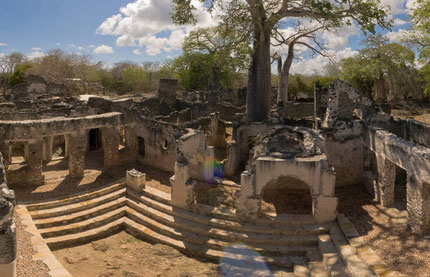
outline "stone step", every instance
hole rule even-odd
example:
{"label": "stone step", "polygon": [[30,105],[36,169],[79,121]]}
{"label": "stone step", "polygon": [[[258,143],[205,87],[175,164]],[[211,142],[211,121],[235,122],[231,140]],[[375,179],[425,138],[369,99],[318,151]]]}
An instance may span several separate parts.
{"label": "stone step", "polygon": [[[317,224],[316,220],[310,215],[280,215],[275,220],[263,219],[258,219],[256,222],[257,224],[277,226],[283,225],[288,226],[292,226],[313,225]],[[193,210],[194,215],[197,213],[203,215],[210,216],[211,218],[227,220],[232,222],[236,222],[239,220],[236,215],[234,210],[232,209],[213,207],[205,205],[200,204],[196,204]],[[146,187],[145,189],[141,191],[141,197],[156,203],[159,203],[172,207],[171,200],[171,195],[169,194],[150,187]],[[134,191],[130,193],[136,194],[138,192]]]}
{"label": "stone step", "polygon": [[77,233],[100,227],[119,219],[120,219],[126,215],[126,206],[114,210],[81,222],[64,225],[55,227],[51,227],[46,229],[39,229],[40,233],[43,238],[47,238]]}
{"label": "stone step", "polygon": [[125,218],[121,218],[100,227],[89,230],[82,232],[55,237],[48,238],[44,239],[51,250],[56,250],[64,248],[83,244],[88,243],[92,241],[108,237],[124,229],[123,223]]}
{"label": "stone step", "polygon": [[323,257],[323,261],[327,270],[330,274],[330,276],[335,277],[345,277],[350,276],[344,264],[340,255],[337,251],[336,247],[333,242],[329,234],[323,234],[318,236],[318,246],[319,250]]}
{"label": "stone step", "polygon": [[121,189],[126,186],[123,184],[114,184],[106,187],[101,188],[95,191],[83,194],[80,194],[72,196],[47,202],[40,203],[34,204],[30,204],[26,206],[28,211],[41,210],[46,209],[50,209],[63,206],[72,204],[82,202],[102,196],[107,194]]}
{"label": "stone step", "polygon": [[175,219],[180,218],[193,222],[207,226],[210,226],[224,230],[239,231],[260,233],[269,234],[276,234],[280,235],[285,234],[293,234],[297,233],[304,234],[318,234],[327,233],[329,230],[327,224],[294,225],[289,226],[269,224],[262,224],[244,223],[236,221],[220,219],[192,212],[165,204],[141,194],[140,195],[133,191],[126,191],[130,199],[138,200],[141,204],[158,211],[175,217]]}
{"label": "stone step", "polygon": [[[143,239],[152,241],[170,246],[184,253],[206,258],[214,261],[220,263],[222,258],[222,262],[230,262],[234,264],[239,264],[244,262],[260,264],[265,264],[266,262],[269,264],[280,266],[293,269],[292,268],[294,264],[289,256],[277,257],[263,257],[259,255],[255,255],[253,251],[248,249],[249,250],[237,249],[245,246],[232,246],[225,249],[225,251],[210,249],[204,246],[197,245],[172,238],[158,233],[127,218],[124,220],[126,231],[134,235]],[[249,253],[247,256],[244,252]]]}
{"label": "stone step", "polygon": [[363,260],[359,257],[357,252],[355,248],[351,246],[342,232],[339,227],[338,224],[333,222],[334,223],[330,223],[330,236],[333,242],[345,265],[347,270],[350,274],[350,276],[359,277],[375,277],[377,276]]}
{"label": "stone step", "polygon": [[126,205],[125,196],[110,202],[105,203],[87,210],[77,212],[61,216],[34,220],[34,222],[37,228],[42,229],[76,223],[90,219],[109,212],[117,210]]}
{"label": "stone step", "polygon": [[[211,238],[207,236],[184,230],[184,228],[167,226],[148,217],[147,217],[132,209],[127,209],[127,217],[140,224],[160,234],[179,240],[188,241],[194,244],[204,246],[211,249],[220,250],[224,249],[233,243],[242,243],[239,241],[223,240]],[[263,255],[269,255],[278,256],[282,255],[287,256],[305,256],[306,252],[317,248],[315,247],[307,246],[307,244],[312,245],[314,241],[302,241],[297,237],[291,236],[287,236],[278,241],[271,241],[272,245],[264,241],[251,243],[243,243],[244,245],[248,245],[249,248]],[[280,240],[283,243],[279,243]]]}
{"label": "stone step", "polygon": [[33,219],[40,219],[56,217],[69,214],[75,213],[80,211],[84,211],[115,200],[125,196],[126,190],[125,188],[122,188],[99,197],[82,202],[80,202],[53,208],[51,209],[38,210],[34,210],[29,212]]}
{"label": "stone step", "polygon": [[127,205],[130,209],[140,213],[143,217],[147,218],[145,221],[152,220],[159,224],[178,230],[189,232],[211,239],[215,239],[222,240],[226,242],[241,242],[254,245],[259,244],[268,244],[286,246],[317,246],[318,237],[300,229],[294,230],[289,229],[280,234],[279,231],[273,234],[259,233],[257,229],[248,232],[246,231],[236,231],[226,230],[210,226],[167,214],[163,213],[136,201],[132,199],[127,199]]}
{"label": "stone step", "polygon": [[294,277],[309,277],[310,275],[309,268],[306,266],[302,264],[295,264],[294,266],[293,273]]}

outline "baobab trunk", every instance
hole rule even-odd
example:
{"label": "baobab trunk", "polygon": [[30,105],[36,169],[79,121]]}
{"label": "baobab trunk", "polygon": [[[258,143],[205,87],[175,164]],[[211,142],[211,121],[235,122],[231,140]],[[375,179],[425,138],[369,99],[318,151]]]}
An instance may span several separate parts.
{"label": "baobab trunk", "polygon": [[253,122],[261,122],[267,120],[270,109],[270,98],[271,78],[270,55],[270,33],[262,31],[255,23],[254,30],[254,37],[252,58],[249,70],[247,97],[247,115],[249,120]]}

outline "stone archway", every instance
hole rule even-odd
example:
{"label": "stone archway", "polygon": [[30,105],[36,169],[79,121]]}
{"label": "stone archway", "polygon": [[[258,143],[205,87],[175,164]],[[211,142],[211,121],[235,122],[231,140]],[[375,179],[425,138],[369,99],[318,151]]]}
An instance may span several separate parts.
{"label": "stone archway", "polygon": [[260,217],[270,217],[282,214],[312,215],[312,208],[313,200],[309,186],[303,181],[293,177],[287,176],[281,176],[267,183],[262,190],[261,194],[262,198],[260,210]]}

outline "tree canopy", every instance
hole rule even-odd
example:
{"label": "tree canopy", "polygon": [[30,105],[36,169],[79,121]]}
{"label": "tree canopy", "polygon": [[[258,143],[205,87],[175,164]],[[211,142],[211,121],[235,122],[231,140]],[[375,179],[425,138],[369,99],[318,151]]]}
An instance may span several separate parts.
{"label": "tree canopy", "polygon": [[[252,34],[253,50],[248,75],[248,90],[247,105],[248,118],[252,121],[261,121],[266,120],[270,109],[270,98],[271,78],[270,45],[273,32],[282,26],[279,22],[294,18],[305,18],[322,23],[327,21],[330,26],[336,27],[357,22],[363,31],[374,33],[376,24],[385,27],[389,27],[391,22],[387,20],[387,10],[380,6],[378,0],[353,0],[347,1],[341,0],[337,1],[303,0],[217,0],[198,0],[210,11],[217,10],[221,11],[220,20],[220,25],[226,25],[240,33]],[[192,0],[173,0],[174,8],[172,19],[179,24],[188,24],[196,22],[194,12],[196,8]]]}

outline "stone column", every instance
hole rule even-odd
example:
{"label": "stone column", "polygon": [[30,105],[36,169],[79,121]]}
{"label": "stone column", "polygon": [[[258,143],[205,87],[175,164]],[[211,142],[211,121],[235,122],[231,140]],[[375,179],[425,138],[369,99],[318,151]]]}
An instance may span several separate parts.
{"label": "stone column", "polygon": [[190,179],[189,178],[189,169],[188,165],[182,164],[175,162],[175,174],[170,180],[172,185],[171,194],[172,205],[181,208],[185,209],[189,209],[194,202],[194,189],[195,181]]}
{"label": "stone column", "polygon": [[261,199],[256,199],[254,194],[255,190],[253,183],[254,183],[254,179],[253,175],[246,171],[241,174],[241,189],[237,201],[236,213],[239,218],[250,221],[254,221],[258,219],[258,216],[261,204]]}
{"label": "stone column", "polygon": [[4,160],[3,161],[5,166],[6,166],[12,162],[12,144],[13,143],[9,142],[0,141],[0,153],[2,153],[4,158]]}
{"label": "stone column", "polygon": [[30,141],[27,145],[27,162],[28,168],[27,175],[28,173],[27,179],[27,183],[33,185],[38,186],[44,184],[44,177],[42,173],[42,167],[43,145],[43,139],[39,139],[34,141]]}
{"label": "stone column", "polygon": [[104,153],[104,168],[108,168],[119,165],[118,164],[118,156],[119,142],[120,138],[118,129],[114,127],[107,127],[102,129],[102,141]]}
{"label": "stone column", "polygon": [[408,221],[411,228],[414,233],[421,234],[428,232],[430,229],[430,184],[426,183],[416,180],[414,176],[409,176],[408,173],[407,192],[407,201]]}
{"label": "stone column", "polygon": [[70,148],[69,143],[70,145],[70,139],[69,141],[70,136],[69,135],[65,135],[65,157],[69,157]]}
{"label": "stone column", "polygon": [[318,223],[326,223],[335,220],[337,216],[337,205],[338,201],[337,197],[320,196],[316,198],[313,198],[313,217],[316,219]]}
{"label": "stone column", "polygon": [[69,171],[69,176],[72,178],[84,178],[85,160],[85,155],[87,147],[86,142],[86,138],[85,133],[79,133],[77,134],[71,134],[66,136],[66,143],[68,151],[69,157],[68,163]]}
{"label": "stone column", "polygon": [[380,200],[381,205],[385,207],[389,206],[393,204],[395,199],[395,190],[394,192],[395,187],[396,167],[394,163],[387,159],[378,155],[376,156],[377,163],[378,176],[377,181],[377,187],[375,193],[375,198]]}
{"label": "stone column", "polygon": [[52,160],[53,148],[53,137],[51,136],[47,137],[44,137],[43,140],[43,161],[45,162],[49,162]]}
{"label": "stone column", "polygon": [[0,275],[3,277],[16,277],[16,227],[13,216],[15,201],[15,195],[13,191],[8,189],[6,182],[6,178],[3,163],[2,155],[0,152]]}

